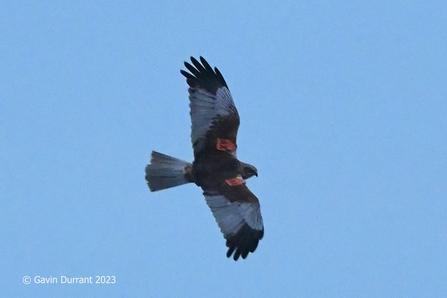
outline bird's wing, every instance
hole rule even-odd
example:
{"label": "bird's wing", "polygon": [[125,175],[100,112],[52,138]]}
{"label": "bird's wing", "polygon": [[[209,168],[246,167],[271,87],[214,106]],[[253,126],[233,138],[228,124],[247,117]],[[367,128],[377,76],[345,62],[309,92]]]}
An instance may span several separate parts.
{"label": "bird's wing", "polygon": [[234,252],[233,259],[236,260],[241,256],[244,260],[250,251],[253,253],[256,249],[260,240],[263,238],[264,232],[263,220],[261,214],[259,201],[255,195],[250,191],[241,177],[225,180],[221,186],[217,187],[213,190],[209,189],[204,189],[204,195],[207,203],[211,210],[226,240],[226,245],[228,248],[227,257],[231,257]]}
{"label": "bird's wing", "polygon": [[189,88],[190,109],[191,123],[191,139],[194,150],[194,156],[196,157],[205,151],[210,152],[209,150],[226,151],[235,154],[237,145],[236,144],[237,133],[240,121],[238,113],[228,87],[220,71],[216,68],[213,69],[203,57],[200,57],[200,62],[191,56],[192,65],[187,62],[183,63],[189,72],[181,70],[181,73],[186,77]]}

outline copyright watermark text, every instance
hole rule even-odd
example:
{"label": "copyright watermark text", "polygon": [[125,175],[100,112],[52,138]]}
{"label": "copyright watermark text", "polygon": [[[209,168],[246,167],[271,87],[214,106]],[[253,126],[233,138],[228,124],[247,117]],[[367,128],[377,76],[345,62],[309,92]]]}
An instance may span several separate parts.
{"label": "copyright watermark text", "polygon": [[31,284],[115,284],[117,280],[116,281],[116,276],[101,275],[78,277],[71,277],[62,275],[57,277],[53,276],[41,276],[37,275],[32,277],[25,275],[22,279],[22,283],[26,285]]}

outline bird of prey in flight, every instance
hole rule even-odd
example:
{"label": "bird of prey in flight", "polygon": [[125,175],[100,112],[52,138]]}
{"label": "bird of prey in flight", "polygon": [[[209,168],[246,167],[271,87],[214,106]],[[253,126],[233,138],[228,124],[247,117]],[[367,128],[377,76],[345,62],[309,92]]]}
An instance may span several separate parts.
{"label": "bird of prey in flight", "polygon": [[229,89],[221,73],[217,68],[213,69],[204,58],[200,56],[200,62],[191,56],[191,64],[185,61],[184,65],[189,72],[181,69],[181,73],[186,79],[189,94],[191,123],[191,138],[194,154],[194,161],[190,163],[158,152],[152,151],[151,162],[145,169],[146,174],[145,178],[151,191],[156,191],[192,182],[202,188],[205,199],[225,239],[228,248],[227,257],[232,257],[236,261],[239,257],[246,258],[249,253],[255,251],[264,234],[264,228],[258,198],[246,187],[246,179],[258,174],[256,168],[249,164],[239,161],[236,154],[237,145],[236,141],[240,118]]}

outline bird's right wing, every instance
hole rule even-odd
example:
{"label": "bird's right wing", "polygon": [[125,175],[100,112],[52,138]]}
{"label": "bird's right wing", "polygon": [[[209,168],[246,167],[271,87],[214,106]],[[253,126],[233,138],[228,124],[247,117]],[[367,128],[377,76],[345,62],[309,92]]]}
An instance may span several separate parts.
{"label": "bird's right wing", "polygon": [[237,133],[240,121],[238,113],[228,87],[220,71],[216,68],[213,69],[203,57],[200,57],[200,62],[191,56],[192,65],[186,61],[185,66],[191,73],[181,70],[181,72],[186,78],[189,86],[190,112],[191,120],[192,124],[191,139],[193,145],[195,158],[205,151],[209,152],[214,150],[221,151],[228,151],[235,155],[237,145],[236,144]]}

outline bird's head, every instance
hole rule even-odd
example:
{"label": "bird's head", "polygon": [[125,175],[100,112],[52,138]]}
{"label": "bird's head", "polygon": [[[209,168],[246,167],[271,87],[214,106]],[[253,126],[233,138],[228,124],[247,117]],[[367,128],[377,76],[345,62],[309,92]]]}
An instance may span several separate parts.
{"label": "bird's head", "polygon": [[242,164],[242,177],[243,179],[247,179],[253,176],[258,176],[258,172],[256,168],[252,165],[244,163],[240,163]]}

